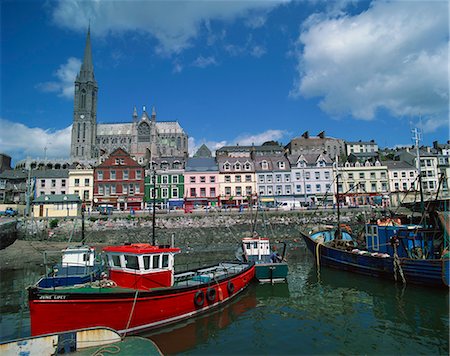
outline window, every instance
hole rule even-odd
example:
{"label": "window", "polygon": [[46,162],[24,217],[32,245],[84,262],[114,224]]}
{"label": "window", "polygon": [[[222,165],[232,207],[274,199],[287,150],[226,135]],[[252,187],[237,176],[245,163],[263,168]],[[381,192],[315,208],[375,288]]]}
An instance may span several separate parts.
{"label": "window", "polygon": [[321,192],[321,185],[320,184],[316,184],[316,192]]}
{"label": "window", "polygon": [[312,185],[308,184],[306,186],[306,192],[309,193],[311,192],[311,186]]}
{"label": "window", "polygon": [[241,164],[238,162],[236,162],[234,167],[236,171],[237,171],[241,170]]}
{"label": "window", "polygon": [[393,172],[393,176],[394,178],[398,178],[398,172]]}
{"label": "window", "polygon": [[371,185],[371,190],[372,192],[376,192],[377,188],[376,190],[376,183],[372,182]]}
{"label": "window", "polygon": [[135,184],[135,192],[136,194],[140,194],[140,185],[139,184]]}
{"label": "window", "polygon": [[236,195],[238,196],[242,196],[242,188],[240,187],[236,187]]}
{"label": "window", "polygon": [[135,174],[136,172],[136,179],[142,179],[142,171],[140,170],[136,170]]}
{"label": "window", "polygon": [[230,169],[230,165],[227,161],[227,163],[225,163],[223,167],[225,169],[223,170],[229,171]]}
{"label": "window", "polygon": [[110,265],[117,267],[121,267],[121,265],[120,256],[118,255],[112,255],[110,261]]}
{"label": "window", "polygon": [[272,183],[272,177],[273,179],[272,175],[267,175],[267,183]]}
{"label": "window", "polygon": [[176,175],[172,175],[172,184],[178,184],[179,182],[178,176]]}
{"label": "window", "polygon": [[122,187],[122,193],[126,195],[127,193],[128,195],[128,186],[127,184],[123,184]]}
{"label": "window", "polygon": [[320,172],[315,172],[315,179],[318,180],[320,179]]}
{"label": "window", "polygon": [[163,254],[162,257],[162,268],[168,268],[169,264],[169,255],[167,254]]}
{"label": "window", "polygon": [[279,195],[283,194],[282,190],[282,186],[281,185],[277,185],[276,188],[276,194]]}
{"label": "window", "polygon": [[196,188],[190,188],[190,196],[192,197],[196,197]]}
{"label": "window", "polygon": [[326,188],[326,190],[328,193],[331,189],[331,185],[330,184],[326,184],[325,186]]}
{"label": "window", "polygon": [[330,179],[330,172],[326,171],[325,173],[324,171],[324,177],[326,180]]}
{"label": "window", "polygon": [[150,256],[143,256],[144,268],[145,270],[149,270],[150,268]]}
{"label": "window", "polygon": [[[79,195],[79,190],[74,190],[74,194]],[[104,195],[103,194],[103,187],[101,187],[101,193],[98,194]],[[42,194],[41,195],[45,194],[43,193],[45,192],[41,192]]]}
{"label": "window", "polygon": [[273,186],[267,186],[267,195],[272,195],[273,194],[272,187]]}
{"label": "window", "polygon": [[285,162],[280,162],[282,161],[278,162],[278,165],[279,169],[284,169],[285,167]]}
{"label": "window", "polygon": [[244,169],[248,171],[249,170],[251,170],[251,166],[250,163],[247,162],[246,164],[245,162]]}
{"label": "window", "polygon": [[200,176],[200,183],[205,183],[206,181],[206,177],[204,176]]}
{"label": "window", "polygon": [[116,178],[116,172],[115,170],[111,170],[110,173],[110,178],[111,180],[115,180]]}
{"label": "window", "polygon": [[89,178],[85,178],[84,183],[85,186],[90,186],[90,179]]}
{"label": "window", "polygon": [[245,182],[251,182],[251,175],[245,175]]}
{"label": "window", "polygon": [[123,178],[124,180],[128,180],[129,178],[129,172],[128,170],[124,170],[123,173]]}
{"label": "window", "polygon": [[364,179],[365,177],[365,175],[362,171],[361,173],[360,171],[359,176],[360,179]]}
{"label": "window", "polygon": [[178,188],[172,188],[172,198],[178,198]]}
{"label": "window", "polygon": [[292,186],[289,185],[285,186],[285,189],[286,195],[290,195],[291,193],[291,187]]}
{"label": "window", "polygon": [[55,195],[55,191],[51,191],[50,193],[51,195]]}
{"label": "window", "polygon": [[401,185],[403,186],[403,190],[405,191],[409,188],[407,188],[407,183],[405,182]]}
{"label": "window", "polygon": [[240,183],[241,183],[241,176],[240,175],[236,175],[235,178],[235,182]]}
{"label": "window", "polygon": [[[83,193],[83,200],[85,201],[89,200],[89,192],[88,190],[84,190]],[[62,192],[60,192],[63,194],[66,194]]]}
{"label": "window", "polygon": [[277,183],[281,182],[281,174],[276,174],[276,182],[279,182]]}
{"label": "window", "polygon": [[261,195],[265,195],[265,187],[264,186],[260,186],[259,189],[259,194]]}
{"label": "window", "polygon": [[266,161],[262,161],[261,163],[261,167],[263,170],[267,170],[268,168],[268,162]]}
{"label": "window", "polygon": [[103,180],[103,171],[97,171],[97,179],[99,180]]}
{"label": "window", "polygon": [[285,174],[284,177],[284,181],[286,182],[290,182],[290,174]]}
{"label": "window", "polygon": [[116,194],[116,186],[117,185],[113,184],[111,186],[111,192],[112,196],[114,194]]}
{"label": "window", "polygon": [[206,197],[206,188],[200,188],[200,197]]}
{"label": "window", "polygon": [[225,178],[225,183],[227,183],[231,182],[231,176],[229,175],[225,175],[224,180]]}
{"label": "window", "polygon": [[402,172],[401,176],[402,174],[402,178],[406,178],[406,172]]}
{"label": "window", "polygon": [[162,188],[161,193],[161,197],[164,198],[168,198],[168,188]]}
{"label": "window", "polygon": [[296,172],[295,174],[295,178],[297,181],[301,179],[301,175],[300,172]]}
{"label": "window", "polygon": [[152,267],[153,269],[157,269],[161,267],[159,266],[160,262],[160,255],[153,255],[152,258]]}
{"label": "window", "polygon": [[125,255],[125,267],[129,269],[139,270],[138,258],[137,256],[131,255]]}
{"label": "window", "polygon": [[107,184],[106,183],[104,187],[105,191],[105,195],[108,196],[110,195],[110,186]]}
{"label": "window", "polygon": [[210,183],[215,183],[216,182],[215,177],[216,176],[210,176]]}
{"label": "window", "polygon": [[296,193],[301,193],[302,189],[301,190],[301,185],[297,184],[296,187]]}
{"label": "window", "polygon": [[260,183],[264,183],[265,179],[264,175],[259,175],[258,178],[258,182]]}
{"label": "window", "polygon": [[375,179],[376,177],[376,176],[375,172],[370,172],[370,177],[371,179]]}
{"label": "window", "polygon": [[387,191],[387,183],[386,182],[382,182],[382,190],[383,192]]}
{"label": "window", "polygon": [[381,172],[381,178],[384,179],[386,178],[386,172]]}
{"label": "window", "polygon": [[310,178],[310,172],[305,172],[305,178],[309,180]]}
{"label": "window", "polygon": [[120,160],[121,159],[117,158],[115,160],[115,165],[119,165],[120,164]]}
{"label": "window", "polygon": [[80,179],[79,178],[75,178],[74,183],[75,187],[78,187],[80,184]]}
{"label": "window", "polygon": [[348,177],[349,179],[353,179],[354,177],[353,173],[348,173]]}
{"label": "window", "polygon": [[250,186],[246,186],[245,191],[246,191],[246,195],[248,196],[252,194],[252,187]]}
{"label": "window", "polygon": [[131,184],[129,186],[129,195],[134,195],[134,186],[135,185]]}
{"label": "window", "polygon": [[66,187],[66,179],[62,179],[61,182],[61,187]]}
{"label": "window", "polygon": [[162,184],[168,184],[168,180],[169,182],[168,177],[167,175],[162,175]]}
{"label": "window", "polygon": [[214,188],[210,188],[210,197],[215,197],[216,195],[216,189]]}
{"label": "window", "polygon": [[104,193],[104,188],[102,184],[101,183],[98,187],[98,193],[99,195],[103,195]]}
{"label": "window", "polygon": [[226,196],[230,196],[231,194],[231,187],[225,187],[225,194]]}
{"label": "window", "polygon": [[196,177],[194,176],[190,176],[190,183],[196,183]]}
{"label": "window", "polygon": [[[61,194],[66,194],[66,191],[61,191]],[[85,190],[85,192],[86,192],[86,191]]]}

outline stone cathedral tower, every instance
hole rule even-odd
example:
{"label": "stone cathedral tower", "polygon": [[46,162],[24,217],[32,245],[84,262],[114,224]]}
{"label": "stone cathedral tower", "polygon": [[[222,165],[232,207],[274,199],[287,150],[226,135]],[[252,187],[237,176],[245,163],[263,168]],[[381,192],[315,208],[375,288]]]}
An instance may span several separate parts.
{"label": "stone cathedral tower", "polygon": [[78,160],[89,160],[95,157],[94,148],[96,138],[97,100],[98,86],[94,76],[91,45],[90,38],[90,29],[89,27],[87,35],[83,62],[81,66],[80,71],[76,78],[75,83],[74,108],[71,147],[71,158]]}

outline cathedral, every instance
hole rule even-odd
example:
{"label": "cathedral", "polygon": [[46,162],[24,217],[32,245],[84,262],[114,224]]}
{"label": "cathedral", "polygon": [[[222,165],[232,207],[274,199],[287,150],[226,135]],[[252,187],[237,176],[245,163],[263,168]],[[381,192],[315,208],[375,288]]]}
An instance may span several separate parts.
{"label": "cathedral", "polygon": [[101,163],[113,151],[117,148],[124,148],[140,165],[145,165],[151,160],[163,157],[175,157],[186,158],[188,154],[188,137],[177,121],[157,121],[154,106],[148,114],[144,105],[140,116],[135,106],[132,114],[132,118],[129,123],[97,124],[97,105],[98,87],[94,74],[90,36],[90,29],[88,29],[83,61],[75,82],[74,109],[71,142],[71,159],[81,162],[88,162]]}

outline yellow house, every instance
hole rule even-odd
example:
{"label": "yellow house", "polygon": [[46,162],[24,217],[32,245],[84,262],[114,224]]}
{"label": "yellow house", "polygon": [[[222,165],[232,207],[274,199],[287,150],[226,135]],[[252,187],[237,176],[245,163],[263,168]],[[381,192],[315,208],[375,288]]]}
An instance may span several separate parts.
{"label": "yellow house", "polygon": [[53,195],[42,195],[37,198],[33,201],[33,216],[36,218],[43,217],[47,218],[54,217],[74,217],[78,216],[80,211],[82,202],[79,196],[75,194],[55,194]]}
{"label": "yellow house", "polygon": [[94,172],[94,169],[88,169],[76,168],[78,169],[69,170],[69,176],[68,193],[78,195],[83,202],[87,207],[92,207],[93,203]]}

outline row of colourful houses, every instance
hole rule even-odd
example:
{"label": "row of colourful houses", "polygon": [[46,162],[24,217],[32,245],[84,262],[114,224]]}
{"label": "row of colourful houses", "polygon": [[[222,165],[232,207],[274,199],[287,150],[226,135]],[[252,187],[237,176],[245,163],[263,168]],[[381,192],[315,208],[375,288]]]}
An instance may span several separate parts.
{"label": "row of colourful houses", "polygon": [[[183,159],[174,157],[154,159],[147,168],[142,167],[123,149],[117,149],[103,162],[95,167],[79,167],[66,171],[67,178],[56,179],[54,173],[52,178],[35,180],[34,216],[51,216],[43,205],[50,204],[61,207],[51,209],[54,214],[70,215],[75,196],[91,210],[103,206],[125,211],[140,210],[150,207],[154,201],[157,207],[164,209],[184,209],[189,211],[195,208],[216,206],[235,207],[251,204],[274,206],[284,202],[290,207],[313,206],[331,206],[336,203],[337,189],[341,198],[341,203],[348,206],[369,205],[389,206],[416,199],[418,190],[418,171],[414,162],[405,155],[402,160],[381,161],[377,159],[372,160],[338,163],[322,153],[286,154],[281,146],[240,146],[224,147],[216,152],[216,158],[208,155]],[[448,194],[448,181],[440,182],[439,177],[444,173],[448,177],[448,164],[439,164],[437,156],[422,152],[420,164],[424,196],[432,197],[439,189],[441,194]],[[58,197],[61,201],[55,202]]]}

